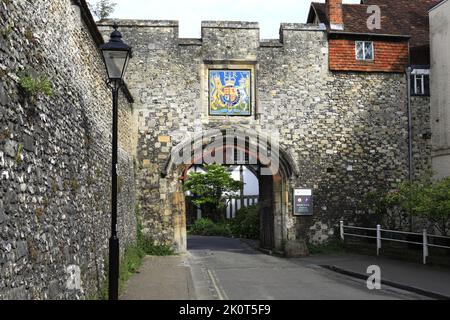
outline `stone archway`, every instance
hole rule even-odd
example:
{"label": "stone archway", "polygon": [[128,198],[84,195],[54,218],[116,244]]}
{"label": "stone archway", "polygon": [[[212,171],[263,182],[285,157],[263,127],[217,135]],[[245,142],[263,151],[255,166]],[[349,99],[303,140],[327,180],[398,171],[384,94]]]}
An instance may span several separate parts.
{"label": "stone archway", "polygon": [[[291,206],[289,194],[291,183],[298,176],[298,172],[292,157],[278,145],[275,146],[271,139],[259,133],[253,133],[245,139],[245,145],[237,143],[236,136],[244,136],[249,133],[239,128],[235,128],[232,135],[229,130],[215,130],[216,134],[220,134],[220,141],[215,140],[211,143],[211,135],[198,134],[184,140],[175,146],[170,158],[167,162],[161,176],[166,179],[171,191],[171,198],[166,201],[166,212],[172,211],[174,231],[174,241],[179,252],[186,252],[187,244],[186,219],[186,209],[185,196],[183,190],[183,181],[186,177],[187,171],[193,164],[204,164],[204,153],[212,152],[216,154],[223,154],[224,164],[230,164],[226,155],[233,154],[234,158],[238,152],[244,156],[240,160],[246,165],[256,165],[259,169],[257,173],[259,184],[259,210],[261,222],[261,236],[260,243],[262,248],[279,251],[284,251],[284,245],[288,239],[289,230],[292,226],[287,222]],[[183,155],[176,162],[174,154],[180,155],[180,151]],[[272,159],[277,159],[276,165],[271,164]],[[188,150],[188,154],[184,154],[181,150]],[[184,159],[182,163],[178,163],[180,159]],[[213,152],[210,145],[213,145]],[[262,139],[266,143],[261,143]],[[192,147],[197,143],[197,147]]]}

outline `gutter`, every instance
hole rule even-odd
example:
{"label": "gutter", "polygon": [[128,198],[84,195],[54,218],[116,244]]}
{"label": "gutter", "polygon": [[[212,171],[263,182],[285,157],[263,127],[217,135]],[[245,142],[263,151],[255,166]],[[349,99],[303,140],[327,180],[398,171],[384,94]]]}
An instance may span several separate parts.
{"label": "gutter", "polygon": [[429,13],[434,10],[436,9],[448,1],[449,0],[442,0],[442,1],[433,6],[429,9],[428,10]]}
{"label": "gutter", "polygon": [[353,35],[362,36],[382,37],[399,38],[403,38],[407,39],[411,38],[411,35],[400,35],[386,34],[366,33],[351,32],[345,31],[335,31],[329,30],[328,33],[331,34]]}

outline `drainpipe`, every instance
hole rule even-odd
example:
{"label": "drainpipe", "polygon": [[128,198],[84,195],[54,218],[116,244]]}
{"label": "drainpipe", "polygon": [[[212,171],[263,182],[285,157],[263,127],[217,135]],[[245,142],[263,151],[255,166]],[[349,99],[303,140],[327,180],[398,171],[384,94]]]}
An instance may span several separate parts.
{"label": "drainpipe", "polygon": [[407,81],[407,101],[408,123],[408,154],[409,176],[409,181],[412,182],[413,180],[413,134],[412,132],[413,128],[413,124],[411,102],[411,75],[412,69],[410,66],[406,69]]}
{"label": "drainpipe", "polygon": [[[412,134],[413,126],[412,112],[411,103],[411,77],[412,69],[410,65],[406,70],[407,78],[407,94],[408,128],[408,154],[409,176],[409,182],[413,182],[413,132]],[[409,212],[410,220],[410,232],[412,232],[413,226],[413,219],[412,214],[413,213]]]}

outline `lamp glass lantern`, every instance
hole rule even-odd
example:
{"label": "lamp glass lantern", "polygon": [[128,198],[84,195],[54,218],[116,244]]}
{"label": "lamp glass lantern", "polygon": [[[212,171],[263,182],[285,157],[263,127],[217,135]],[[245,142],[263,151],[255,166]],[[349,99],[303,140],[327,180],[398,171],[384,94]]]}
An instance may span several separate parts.
{"label": "lamp glass lantern", "polygon": [[130,59],[132,56],[132,52],[131,47],[126,44],[122,41],[122,35],[118,30],[118,26],[116,23],[114,26],[114,30],[111,35],[109,42],[101,46],[100,49],[102,51],[103,59],[107,70],[109,81],[118,81],[122,80]]}

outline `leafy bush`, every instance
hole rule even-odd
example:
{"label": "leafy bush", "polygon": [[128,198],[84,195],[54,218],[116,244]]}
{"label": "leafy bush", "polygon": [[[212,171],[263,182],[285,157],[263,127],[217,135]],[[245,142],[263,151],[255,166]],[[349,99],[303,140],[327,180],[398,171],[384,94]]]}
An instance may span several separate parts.
{"label": "leafy bush", "polygon": [[255,239],[259,239],[260,235],[260,219],[258,210],[256,206],[251,206],[249,207],[244,207],[237,211],[236,216],[231,222],[231,227],[233,234],[237,237],[242,238]]}
{"label": "leafy bush", "polygon": [[210,231],[214,228],[215,224],[212,220],[206,218],[203,218],[196,220],[194,224],[190,228],[189,232],[194,235],[209,235]]}
{"label": "leafy bush", "polygon": [[260,224],[258,211],[256,205],[251,207],[243,208],[238,211],[235,219],[216,223],[209,219],[203,218],[196,221],[190,228],[189,233],[193,235],[210,236],[219,236],[230,237],[232,236],[240,238],[259,239],[259,232]]}
{"label": "leafy bush", "polygon": [[203,218],[196,221],[189,231],[189,233],[194,235],[209,236],[223,236],[227,237],[232,235],[230,226],[228,222],[224,222],[214,223],[211,219]]}
{"label": "leafy bush", "polygon": [[450,177],[436,182],[424,187],[417,194],[417,198],[412,209],[414,215],[425,218],[436,226],[442,235],[447,236],[450,230]]}
{"label": "leafy bush", "polygon": [[175,251],[174,250],[171,246],[167,245],[157,245],[147,236],[143,236],[139,241],[139,247],[145,255],[158,256],[170,256],[175,255]]}
{"label": "leafy bush", "polygon": [[377,190],[366,194],[365,203],[368,209],[375,214],[375,221],[371,222],[378,224],[386,224],[390,229],[397,230],[405,229],[409,223],[410,211],[406,210],[403,210],[402,205],[407,205],[408,201],[406,195],[407,195],[406,190],[408,188],[406,184],[400,184],[397,189],[388,191],[384,190]]}
{"label": "leafy bush", "polygon": [[412,215],[422,218],[430,223],[439,230],[442,235],[447,235],[450,230],[450,177],[439,181],[432,181],[426,179],[409,183],[400,183],[396,190],[385,191],[381,190],[370,193],[366,196],[366,203],[371,210],[380,215],[391,229],[404,229],[405,225],[404,221],[408,219]]}

